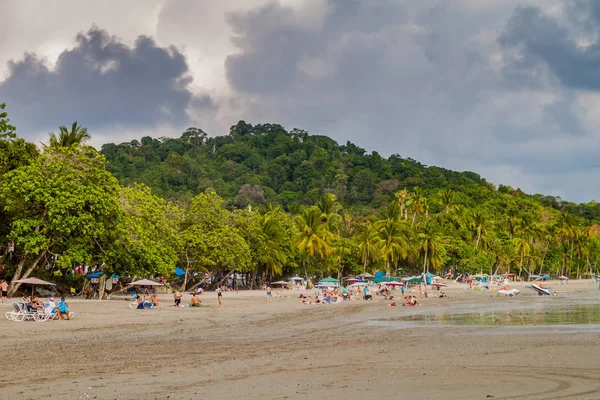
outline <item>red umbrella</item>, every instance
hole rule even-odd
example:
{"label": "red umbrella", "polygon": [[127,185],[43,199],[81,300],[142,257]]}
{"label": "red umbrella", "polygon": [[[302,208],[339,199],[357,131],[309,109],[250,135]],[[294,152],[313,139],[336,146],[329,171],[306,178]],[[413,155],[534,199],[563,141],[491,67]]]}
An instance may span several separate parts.
{"label": "red umbrella", "polygon": [[391,282],[381,282],[380,285],[383,286],[404,286],[404,284],[399,282],[393,281],[389,281]]}
{"label": "red umbrella", "polygon": [[352,283],[361,282],[361,280],[356,278],[348,278],[344,280],[347,282]]}

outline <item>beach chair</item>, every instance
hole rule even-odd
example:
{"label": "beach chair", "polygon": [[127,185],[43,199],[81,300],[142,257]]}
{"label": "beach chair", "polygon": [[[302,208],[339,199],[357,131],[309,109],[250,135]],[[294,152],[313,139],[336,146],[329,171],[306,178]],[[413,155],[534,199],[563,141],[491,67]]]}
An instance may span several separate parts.
{"label": "beach chair", "polygon": [[12,304],[14,309],[10,312],[7,312],[5,315],[8,320],[11,320],[16,322],[20,322],[28,320],[34,320],[34,316],[36,313],[25,310],[27,308],[21,307],[18,303],[14,302]]}
{"label": "beach chair", "polygon": [[289,295],[285,295],[281,292],[283,291],[275,291],[275,296],[273,297],[278,298],[285,299],[289,299],[290,297]]}

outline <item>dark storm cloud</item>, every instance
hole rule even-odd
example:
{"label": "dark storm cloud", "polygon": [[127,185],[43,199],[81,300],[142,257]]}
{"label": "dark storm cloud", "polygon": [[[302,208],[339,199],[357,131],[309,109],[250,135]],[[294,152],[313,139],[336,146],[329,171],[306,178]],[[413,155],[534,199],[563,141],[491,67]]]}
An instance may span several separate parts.
{"label": "dark storm cloud", "polygon": [[[566,10],[569,17],[566,22],[544,13],[541,9],[533,7],[518,7],[499,39],[499,44],[509,51],[506,71],[509,76],[520,77],[522,81],[537,82],[545,70],[564,87],[596,91],[600,90],[600,44],[598,37],[598,23],[600,19],[600,11],[597,2],[580,1],[569,6]],[[591,41],[582,45],[577,42],[577,38]],[[574,29],[565,23],[569,20],[576,23]],[[583,37],[587,34],[593,36]]]}
{"label": "dark storm cloud", "polygon": [[50,68],[45,61],[32,54],[27,54],[23,59],[9,62],[10,74],[0,85],[0,99],[8,104],[9,115],[21,133],[55,129],[59,125],[67,124],[75,120],[90,128],[101,128],[114,125],[146,127],[159,123],[173,123],[182,124],[189,120],[185,110],[191,102],[195,107],[213,107],[210,97],[195,97],[188,88],[191,81],[185,57],[174,47],[164,48],[157,46],[152,38],[140,35],[131,48],[101,29],[93,28],[87,32],[77,35],[77,46],[61,53],[54,68]]}

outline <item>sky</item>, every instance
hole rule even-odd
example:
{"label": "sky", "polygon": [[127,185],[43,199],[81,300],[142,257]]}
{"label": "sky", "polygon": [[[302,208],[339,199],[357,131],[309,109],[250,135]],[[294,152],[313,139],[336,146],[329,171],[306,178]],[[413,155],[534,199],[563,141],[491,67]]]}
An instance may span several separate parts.
{"label": "sky", "polygon": [[120,143],[148,135],[154,137],[179,137],[186,127],[197,126],[212,135],[224,135],[239,119],[251,123],[274,123],[332,137],[343,145],[347,140],[385,156],[396,154],[448,169],[473,171],[495,184],[506,184],[530,193],[542,193],[577,202],[600,200],[600,158],[595,154],[600,145],[600,39],[600,2],[589,0],[558,1],[554,0],[186,0],[105,0],[98,2],[75,0],[24,0],[4,3],[0,17],[0,97],[19,136],[39,142],[47,140],[48,133],[76,121],[87,127],[97,148],[108,142]]}

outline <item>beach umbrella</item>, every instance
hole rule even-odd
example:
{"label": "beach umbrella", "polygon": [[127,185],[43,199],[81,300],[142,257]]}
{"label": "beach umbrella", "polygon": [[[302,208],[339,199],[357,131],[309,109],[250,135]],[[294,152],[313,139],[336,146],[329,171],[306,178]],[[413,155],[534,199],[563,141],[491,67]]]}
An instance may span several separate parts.
{"label": "beach umbrella", "polygon": [[331,277],[327,277],[319,281],[319,285],[321,283],[339,283],[339,280],[336,279]]}
{"label": "beach umbrella", "polygon": [[381,281],[380,286],[404,286],[404,284],[399,282],[393,281],[390,281],[386,282],[382,282]]}
{"label": "beach umbrella", "polygon": [[404,281],[408,283],[421,283],[424,281],[420,278],[416,277],[411,277],[413,278],[404,278]]}
{"label": "beach umbrella", "polygon": [[366,285],[369,285],[365,282],[357,282],[355,283],[354,283],[348,286],[351,288],[358,287],[368,286]]}
{"label": "beach umbrella", "polygon": [[142,279],[130,283],[129,286],[164,286],[164,284],[156,282],[146,279]]}
{"label": "beach umbrella", "polygon": [[355,278],[347,278],[345,281],[349,283],[353,283],[362,282],[362,280]]}
{"label": "beach umbrella", "polygon": [[290,283],[285,281],[279,281],[275,282],[272,282],[271,285],[290,285]]}
{"label": "beach umbrella", "polygon": [[569,280],[569,278],[563,275],[562,275],[558,277],[560,278],[558,279],[563,280]]}
{"label": "beach umbrella", "polygon": [[181,276],[185,275],[186,271],[181,268],[177,267],[176,267],[174,271],[175,275],[179,277],[180,276]]}
{"label": "beach umbrella", "polygon": [[29,278],[17,280],[13,281],[13,283],[17,283],[26,284],[32,285],[32,298],[34,294],[35,285],[48,285],[53,286],[56,284],[42,280],[38,278],[32,277],[33,278]]}
{"label": "beach umbrella", "polygon": [[372,278],[373,276],[372,274],[368,273],[365,273],[358,275],[364,278]]}

